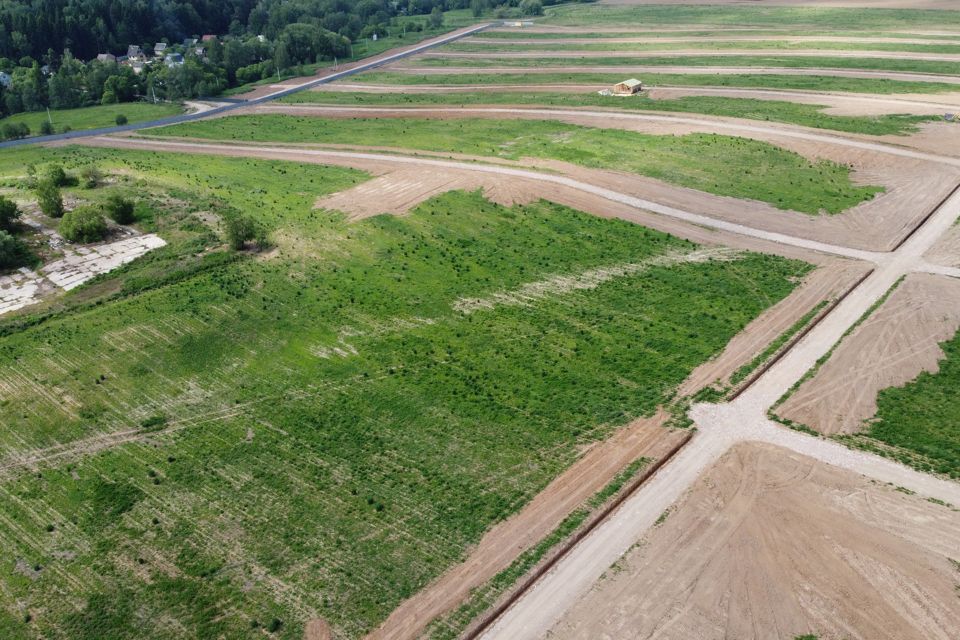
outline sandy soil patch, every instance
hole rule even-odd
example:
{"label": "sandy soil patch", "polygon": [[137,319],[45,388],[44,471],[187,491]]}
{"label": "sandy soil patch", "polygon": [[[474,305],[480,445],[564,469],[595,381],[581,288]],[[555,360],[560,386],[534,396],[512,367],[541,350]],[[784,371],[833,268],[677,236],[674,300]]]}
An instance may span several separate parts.
{"label": "sandy soil patch", "polygon": [[814,377],[803,384],[776,412],[780,416],[808,426],[826,434],[858,432],[864,421],[873,417],[877,411],[876,399],[879,391],[887,387],[904,385],[922,372],[936,372],[944,355],[938,343],[952,338],[960,327],[960,281],[946,277],[926,274],[911,274],[880,307],[843,341]]}
{"label": "sandy soil patch", "polygon": [[955,225],[948,230],[941,238],[937,244],[925,255],[925,259],[932,263],[951,267],[960,267],[960,225]]}
{"label": "sandy soil patch", "polygon": [[950,640],[960,626],[960,601],[955,595],[960,573],[951,561],[960,545],[960,513],[783,449],[754,443],[736,445],[675,505],[664,522],[656,527],[569,611],[548,635],[558,640],[583,639],[701,638],[786,639],[813,632],[822,639],[879,640],[927,639]]}
{"label": "sandy soil patch", "polygon": [[325,620],[317,618],[309,621],[304,630],[304,640],[332,640],[332,632],[328,624]]}
{"label": "sandy soil patch", "polygon": [[384,213],[402,215],[434,196],[453,190],[471,191],[482,188],[485,196],[492,201],[505,206],[530,203],[539,199],[541,191],[532,181],[516,180],[504,180],[497,176],[451,170],[426,172],[420,169],[401,169],[363,183],[348,190],[323,197],[315,203],[318,208],[348,212],[348,219],[354,221]]}

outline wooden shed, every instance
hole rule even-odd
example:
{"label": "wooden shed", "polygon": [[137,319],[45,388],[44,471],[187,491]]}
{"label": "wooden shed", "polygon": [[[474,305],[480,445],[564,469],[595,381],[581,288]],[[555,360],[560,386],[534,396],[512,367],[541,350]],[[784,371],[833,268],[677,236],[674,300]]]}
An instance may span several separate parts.
{"label": "wooden shed", "polygon": [[642,84],[640,80],[636,79],[628,79],[613,86],[613,92],[617,95],[632,95],[638,93],[642,90]]}

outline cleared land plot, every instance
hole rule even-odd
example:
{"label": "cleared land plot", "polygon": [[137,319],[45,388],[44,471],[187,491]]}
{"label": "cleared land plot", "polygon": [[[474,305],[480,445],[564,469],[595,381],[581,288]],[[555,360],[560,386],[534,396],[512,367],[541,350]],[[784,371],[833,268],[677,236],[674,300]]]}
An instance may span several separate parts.
{"label": "cleared land plot", "polygon": [[945,354],[938,343],[951,339],[960,327],[960,281],[941,276],[914,274],[907,277],[879,308],[860,324],[836,349],[826,363],[776,410],[777,415],[829,435],[839,433],[850,434],[871,428],[865,422],[876,415],[878,393],[885,388],[903,386],[923,372],[936,373]]}
{"label": "cleared land plot", "polygon": [[[788,295],[809,265],[742,252],[703,262],[695,245],[624,222],[605,220],[546,203],[504,209],[473,194],[453,193],[425,202],[404,218],[381,216],[349,224],[342,215],[312,208],[324,191],[343,190],[365,176],[348,170],[239,159],[113,151],[112,157],[132,171],[174,181],[193,199],[258,214],[279,247],[269,257],[209,265],[188,277],[11,332],[0,340],[4,510],[0,538],[6,551],[0,629],[6,637],[261,637],[250,621],[283,620],[281,637],[298,637],[308,619],[325,618],[337,636],[357,637],[373,628],[400,603],[459,560],[490,526],[517,511],[593,444],[665,401],[681,381],[764,309]],[[471,313],[458,310],[458,300],[489,300],[496,303]],[[62,150],[78,162],[104,151]],[[43,462],[45,452],[58,456],[71,441],[74,455]]]}
{"label": "cleared land plot", "polygon": [[[452,122],[418,119],[369,119],[327,120],[318,128],[316,119],[274,115],[230,117],[151,130],[151,134],[225,140],[331,143],[376,146],[483,155],[517,159],[525,157],[554,159],[595,168],[617,168],[716,194],[765,201],[777,207],[815,214],[822,212],[837,213],[871,198],[883,188],[853,185],[847,168],[827,161],[812,162],[770,144],[719,135],[655,136],[542,121],[488,120],[462,119]],[[810,183],[822,185],[818,190],[809,189]],[[747,173],[740,167],[754,167]]]}
{"label": "cleared land plot", "polygon": [[949,640],[960,624],[960,605],[955,592],[960,577],[954,556],[960,544],[960,516],[956,511],[868,481],[856,475],[771,446],[746,443],[729,451],[631,552],[613,567],[551,630],[551,639],[631,638],[792,638],[806,634],[864,640],[916,638]]}

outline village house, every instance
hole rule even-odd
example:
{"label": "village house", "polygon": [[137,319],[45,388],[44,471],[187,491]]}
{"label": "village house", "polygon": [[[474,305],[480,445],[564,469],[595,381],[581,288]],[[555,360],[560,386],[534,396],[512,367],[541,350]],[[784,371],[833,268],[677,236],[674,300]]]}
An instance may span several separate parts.
{"label": "village house", "polygon": [[197,45],[199,39],[195,38],[185,38],[182,42],[183,47],[188,49]]}
{"label": "village house", "polygon": [[129,45],[126,56],[128,61],[132,62],[137,61],[142,61],[144,57],[143,51],[139,45]]}
{"label": "village house", "polygon": [[13,80],[12,76],[8,73],[4,72],[0,72],[0,86],[5,88],[9,88],[12,84]]}
{"label": "village house", "polygon": [[166,55],[164,61],[167,67],[179,66],[184,64],[184,59],[182,54],[178,53],[172,53]]}
{"label": "village house", "polygon": [[164,56],[168,45],[165,42],[155,43],[154,50],[154,56],[159,58]]}
{"label": "village house", "polygon": [[97,56],[96,61],[103,63],[113,63],[117,62],[117,57],[109,53],[102,53]]}

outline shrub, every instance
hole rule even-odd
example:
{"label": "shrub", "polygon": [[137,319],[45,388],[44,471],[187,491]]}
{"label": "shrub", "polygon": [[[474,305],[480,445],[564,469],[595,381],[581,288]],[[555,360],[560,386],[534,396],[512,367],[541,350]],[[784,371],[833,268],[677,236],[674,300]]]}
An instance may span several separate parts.
{"label": "shrub", "polygon": [[22,123],[8,123],[4,125],[2,130],[3,138],[8,140],[21,139],[29,136],[31,132],[29,127],[26,123],[20,122]]}
{"label": "shrub", "polygon": [[66,134],[72,131],[72,127],[68,125],[64,125],[62,128],[62,133]]}
{"label": "shrub", "polygon": [[43,120],[40,126],[40,135],[52,135],[54,132],[54,128],[52,124],[49,120]]}
{"label": "shrub", "polygon": [[16,225],[21,213],[16,203],[0,195],[0,230],[12,231]]}
{"label": "shrub", "polygon": [[543,15],[543,8],[541,0],[522,0],[519,6],[522,15],[527,16],[538,16]]}
{"label": "shrub", "polygon": [[259,248],[263,248],[266,243],[266,236],[264,230],[251,218],[247,216],[237,215],[226,218],[226,231],[227,241],[230,247],[235,250],[242,250],[246,242],[252,240],[256,240]]}
{"label": "shrub", "polygon": [[48,179],[38,181],[36,188],[36,193],[40,210],[45,215],[55,218],[61,218],[64,214],[64,208],[61,194],[59,186]]}
{"label": "shrub", "polygon": [[105,205],[106,214],[115,222],[119,224],[131,224],[134,220],[134,203],[130,200],[118,194],[111,194]]}
{"label": "shrub", "polygon": [[66,186],[70,183],[70,179],[61,165],[53,164],[48,166],[45,172],[45,177],[55,185],[59,187]]}
{"label": "shrub", "polygon": [[102,180],[102,174],[96,165],[86,165],[79,172],[81,183],[85,188],[91,189],[97,187]]}
{"label": "shrub", "polygon": [[0,230],[0,269],[12,269],[32,264],[36,262],[36,258],[27,246],[18,238],[11,235],[7,231]]}
{"label": "shrub", "polygon": [[59,226],[60,233],[66,240],[76,243],[85,243],[92,242],[102,239],[107,231],[107,226],[100,209],[93,207],[80,207],[65,214]]}
{"label": "shrub", "polygon": [[115,122],[117,126],[123,126],[128,124],[128,118],[123,114],[117,114],[116,119],[115,117]]}

